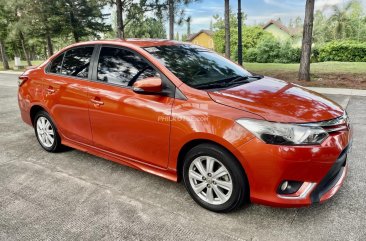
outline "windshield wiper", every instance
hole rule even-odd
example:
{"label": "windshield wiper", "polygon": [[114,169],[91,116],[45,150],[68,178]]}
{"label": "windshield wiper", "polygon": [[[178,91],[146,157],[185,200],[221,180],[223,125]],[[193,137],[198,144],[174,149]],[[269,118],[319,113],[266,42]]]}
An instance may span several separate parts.
{"label": "windshield wiper", "polygon": [[220,88],[224,88],[234,85],[232,84],[237,84],[242,83],[240,84],[248,83],[252,82],[248,80],[253,79],[257,79],[255,80],[261,79],[264,77],[259,75],[245,76],[241,76],[237,75],[239,76],[233,76],[225,79],[221,79],[221,80],[209,83],[200,84],[195,86],[195,88],[200,89],[207,89]]}
{"label": "windshield wiper", "polygon": [[257,75],[254,75],[250,76],[237,76],[233,78],[234,77],[229,78],[223,81],[225,81],[229,84],[242,82],[242,81],[246,82],[250,79],[254,79],[259,80],[257,79],[261,79],[265,76]]}
{"label": "windshield wiper", "polygon": [[207,89],[222,88],[227,87],[227,84],[223,82],[211,82],[213,83],[209,83],[196,85],[194,87],[198,89]]}

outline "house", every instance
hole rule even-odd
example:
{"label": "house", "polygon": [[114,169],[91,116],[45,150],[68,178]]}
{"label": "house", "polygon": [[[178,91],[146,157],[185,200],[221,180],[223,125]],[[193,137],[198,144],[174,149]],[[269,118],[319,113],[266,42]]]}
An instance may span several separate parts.
{"label": "house", "polygon": [[214,49],[213,32],[214,31],[208,30],[200,30],[199,32],[188,36],[187,41],[200,46],[210,49]]}
{"label": "house", "polygon": [[300,28],[291,28],[287,27],[280,22],[272,19],[267,23],[263,26],[263,30],[268,32],[272,34],[277,39],[285,42],[286,41],[291,41],[296,45],[301,45],[301,35],[302,29]]}

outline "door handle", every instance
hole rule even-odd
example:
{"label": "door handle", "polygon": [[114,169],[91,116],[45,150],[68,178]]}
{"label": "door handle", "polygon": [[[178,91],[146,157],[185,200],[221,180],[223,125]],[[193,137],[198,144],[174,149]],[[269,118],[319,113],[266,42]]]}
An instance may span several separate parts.
{"label": "door handle", "polygon": [[50,85],[47,89],[47,92],[50,94],[52,94],[56,92],[56,90],[51,86]]}
{"label": "door handle", "polygon": [[93,99],[91,99],[91,102],[96,105],[100,105],[99,106],[104,104],[105,103],[99,100]]}

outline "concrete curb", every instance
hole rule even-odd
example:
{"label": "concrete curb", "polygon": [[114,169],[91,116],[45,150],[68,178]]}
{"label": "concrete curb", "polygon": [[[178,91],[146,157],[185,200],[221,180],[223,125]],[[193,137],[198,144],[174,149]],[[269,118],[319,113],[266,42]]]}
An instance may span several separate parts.
{"label": "concrete curb", "polygon": [[20,75],[25,71],[0,71],[0,74],[9,74]]}
{"label": "concrete curb", "polygon": [[324,94],[344,95],[351,96],[366,96],[366,90],[353,89],[335,88],[331,88],[313,87],[304,87],[306,88],[313,91]]}

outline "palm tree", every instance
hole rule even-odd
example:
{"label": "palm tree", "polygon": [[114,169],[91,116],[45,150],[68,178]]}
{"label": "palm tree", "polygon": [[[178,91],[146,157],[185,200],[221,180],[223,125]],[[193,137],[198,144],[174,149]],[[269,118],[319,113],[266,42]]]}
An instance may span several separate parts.
{"label": "palm tree", "polygon": [[225,56],[226,58],[230,58],[230,23],[230,13],[229,0],[225,0]]}
{"label": "palm tree", "polygon": [[300,66],[298,78],[300,80],[310,81],[310,60],[311,56],[312,38],[313,26],[314,16],[315,0],[307,0],[306,3],[305,12],[304,27],[303,31],[302,50]]}
{"label": "palm tree", "polygon": [[352,0],[342,7],[335,5],[332,8],[333,13],[331,17],[329,18],[330,24],[335,24],[334,29],[335,40],[336,39],[344,39],[346,36],[346,29],[348,25],[349,27],[350,21],[350,12],[352,8],[357,1],[353,0]]}

